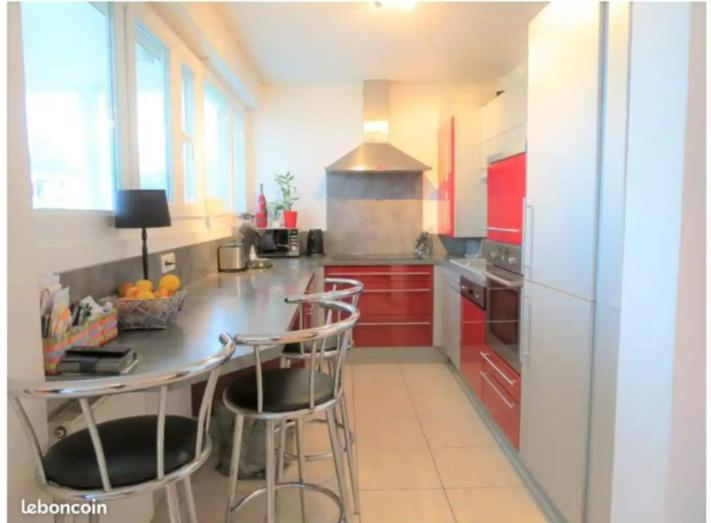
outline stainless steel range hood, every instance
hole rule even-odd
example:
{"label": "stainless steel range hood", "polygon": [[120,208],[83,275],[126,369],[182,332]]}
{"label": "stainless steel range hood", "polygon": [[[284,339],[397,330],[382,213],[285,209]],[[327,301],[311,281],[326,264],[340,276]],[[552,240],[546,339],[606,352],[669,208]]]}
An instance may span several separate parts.
{"label": "stainless steel range hood", "polygon": [[362,173],[421,173],[431,168],[399,149],[388,143],[388,128],[389,82],[380,80],[365,80],[363,94],[364,142],[330,165],[326,167],[326,172],[335,174]]}

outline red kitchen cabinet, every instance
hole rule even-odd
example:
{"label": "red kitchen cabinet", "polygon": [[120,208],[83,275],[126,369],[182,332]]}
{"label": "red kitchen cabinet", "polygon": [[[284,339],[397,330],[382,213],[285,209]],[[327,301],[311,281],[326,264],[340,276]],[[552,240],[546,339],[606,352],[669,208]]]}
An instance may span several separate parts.
{"label": "red kitchen cabinet", "polygon": [[486,345],[485,338],[485,323],[486,319],[485,311],[468,299],[462,297],[460,304],[461,343],[460,348],[460,370],[465,379],[480,399],[482,399],[482,382],[481,373],[484,363],[481,352],[491,352]]}
{"label": "red kitchen cabinet", "polygon": [[481,141],[480,106],[479,100],[471,93],[460,93],[441,108],[438,132],[438,157],[436,179],[432,180],[433,187],[437,192],[437,230],[439,234],[453,237],[482,238],[486,236],[486,182],[481,161]]}
{"label": "red kitchen cabinet", "polygon": [[522,153],[491,164],[488,168],[487,209],[487,239],[495,241],[520,245],[522,241],[523,213],[523,202],[526,191],[526,154]]}
{"label": "red kitchen cabinet", "polygon": [[439,153],[437,194],[438,214],[438,233],[449,236],[454,236],[454,216],[455,186],[454,182],[455,170],[455,117],[448,117],[441,125],[438,132],[438,139]]}
{"label": "red kitchen cabinet", "polygon": [[354,330],[354,347],[432,346],[433,290],[433,266],[411,265],[386,265],[384,266],[330,266],[325,269],[326,277],[352,278],[364,282],[364,290],[360,298],[358,306],[361,314],[360,320]]}
{"label": "red kitchen cabinet", "polygon": [[481,398],[485,407],[494,420],[516,449],[519,449],[520,423],[521,382],[519,374],[514,370],[500,357],[492,351],[482,351],[480,355],[482,359],[482,367],[480,371],[482,393]]}

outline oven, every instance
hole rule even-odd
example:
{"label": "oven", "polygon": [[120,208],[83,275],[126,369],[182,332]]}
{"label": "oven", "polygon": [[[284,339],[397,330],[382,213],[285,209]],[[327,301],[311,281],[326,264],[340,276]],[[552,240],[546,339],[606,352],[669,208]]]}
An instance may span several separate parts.
{"label": "oven", "polygon": [[486,344],[498,354],[513,368],[520,372],[519,345],[520,323],[520,309],[521,287],[515,284],[506,283],[488,276],[486,288]]}

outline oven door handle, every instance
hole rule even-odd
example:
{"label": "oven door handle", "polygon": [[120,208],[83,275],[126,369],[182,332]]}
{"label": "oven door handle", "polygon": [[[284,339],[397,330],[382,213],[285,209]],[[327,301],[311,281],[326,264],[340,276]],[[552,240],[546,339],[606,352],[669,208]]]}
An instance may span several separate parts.
{"label": "oven door handle", "polygon": [[502,392],[498,388],[489,378],[487,373],[483,371],[479,371],[480,375],[489,385],[495,392],[509,409],[513,409],[515,406],[515,404],[510,402]]}
{"label": "oven door handle", "polygon": [[496,282],[509,288],[520,288],[522,285],[522,283],[517,281],[510,281],[495,275],[488,271],[485,271],[484,274],[487,278],[492,280]]}
{"label": "oven door handle", "polygon": [[492,354],[490,353],[481,352],[481,355],[490,366],[511,386],[515,386],[516,382],[515,380],[511,380],[504,372],[504,371],[497,366],[489,356]]}

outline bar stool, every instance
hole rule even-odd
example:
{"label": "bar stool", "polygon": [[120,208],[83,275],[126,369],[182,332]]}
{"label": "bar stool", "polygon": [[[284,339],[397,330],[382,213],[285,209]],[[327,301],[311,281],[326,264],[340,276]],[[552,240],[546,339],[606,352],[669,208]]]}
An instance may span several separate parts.
{"label": "bar stool", "polygon": [[[300,304],[300,322],[305,317],[313,318],[313,311],[306,311],[316,302],[326,300],[343,301],[357,307],[364,285],[359,280],[340,278],[327,278],[323,281],[325,287],[331,286],[330,290],[324,292],[290,296],[286,298],[285,302]],[[337,427],[342,430],[345,444],[342,452],[346,453],[351,480],[352,495],[355,513],[360,515],[359,484],[358,479],[357,462],[353,446],[355,437],[350,426],[346,398],[344,393],[337,409]],[[292,361],[305,361],[309,359],[314,346],[319,344],[301,342],[287,344],[282,354],[282,366],[288,367]],[[323,356],[328,365],[328,372],[332,372],[333,362],[338,355],[337,349],[339,341],[337,335],[324,341]],[[296,461],[300,456],[287,453],[285,447],[286,425],[282,422],[278,452],[279,460],[278,465],[279,475],[283,473],[284,461],[285,457]],[[304,459],[309,462],[333,457],[330,451],[318,454],[305,455]],[[353,346],[352,329],[347,333],[349,337],[347,351]],[[311,422],[325,423],[324,419],[312,419]]]}
{"label": "bar stool", "polygon": [[[351,304],[333,301],[322,301],[312,304],[325,313],[326,320],[324,325],[276,335],[239,335],[234,338],[237,344],[252,347],[256,364],[254,374],[238,379],[226,388],[223,395],[224,404],[237,416],[235,420],[227,506],[225,520],[229,523],[244,506],[259,495],[266,494],[266,507],[267,523],[274,523],[276,515],[276,491],[287,488],[301,488],[302,519],[305,520],[304,491],[309,490],[325,495],[333,501],[339,512],[339,522],[350,521],[346,483],[336,425],[335,412],[342,398],[342,368],[352,329],[359,317],[357,309]],[[303,449],[302,427],[305,417],[317,412],[324,412],[326,416],[340,496],[324,486],[304,482],[304,459],[298,459],[298,482],[277,482],[275,439],[277,423],[294,420],[297,428],[297,450]],[[244,418],[264,419],[266,426],[265,442],[266,452],[266,487],[254,491],[236,504],[237,483]],[[310,352],[308,368],[282,368],[263,371],[260,352],[268,346],[308,342],[320,349]],[[325,340],[335,336],[339,341],[332,376],[317,369],[323,364]],[[341,318],[334,322],[334,315]]]}
{"label": "bar stool", "polygon": [[[77,502],[101,502],[138,496],[165,488],[171,523],[180,523],[180,509],[177,486],[180,481],[183,485],[190,523],[198,523],[190,477],[207,459],[212,448],[208,430],[213,396],[221,365],[231,357],[236,345],[229,335],[224,334],[219,337],[223,347],[220,351],[185,368],[141,374],[131,374],[113,377],[35,382],[10,382],[9,387],[10,400],[29,438],[36,459],[40,488],[55,499]],[[77,400],[87,425],[86,429],[80,430],[60,440],[43,454],[37,433],[23,405],[23,399],[64,399]],[[123,418],[96,424],[89,401],[103,397],[132,392],[154,392],[158,394],[158,415],[145,415]],[[169,387],[187,386],[207,375],[207,383],[197,419],[166,414],[167,392]],[[90,522],[98,522],[99,515],[91,515]],[[63,516],[55,516],[55,522],[63,522]]]}

